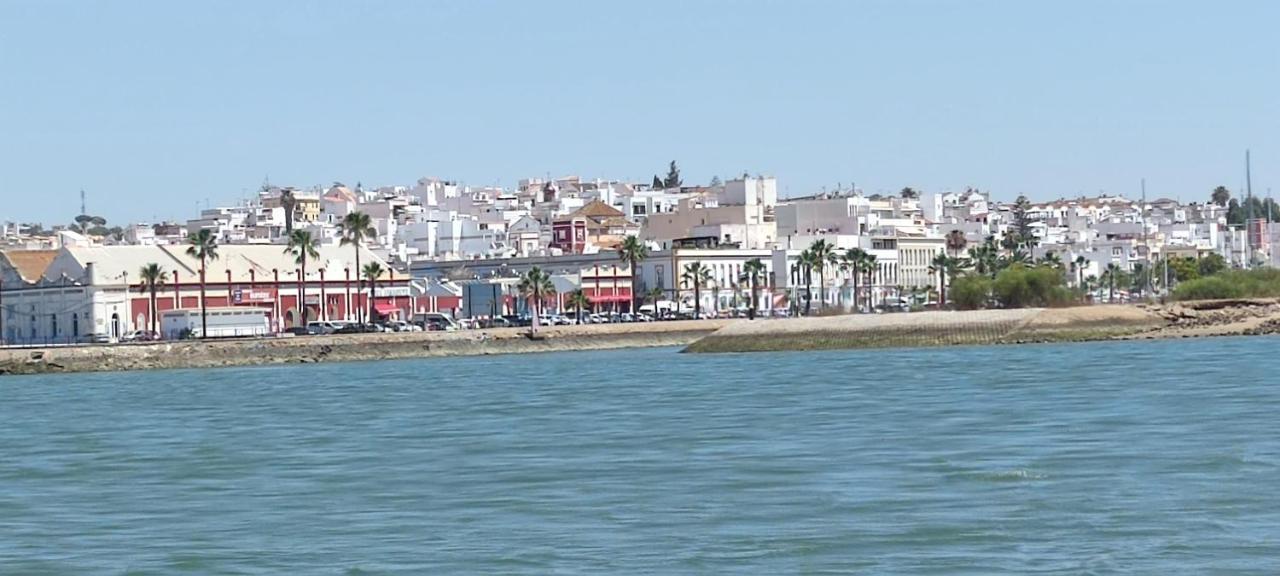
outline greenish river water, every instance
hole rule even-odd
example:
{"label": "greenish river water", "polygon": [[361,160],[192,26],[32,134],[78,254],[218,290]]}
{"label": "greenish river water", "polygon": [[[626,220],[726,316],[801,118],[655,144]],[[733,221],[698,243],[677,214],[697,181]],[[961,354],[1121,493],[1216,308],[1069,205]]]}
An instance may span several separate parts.
{"label": "greenish river water", "polygon": [[0,377],[0,574],[847,574],[1280,574],[1280,339],[1256,338],[1184,341],[737,355],[683,355],[668,349],[164,372]]}

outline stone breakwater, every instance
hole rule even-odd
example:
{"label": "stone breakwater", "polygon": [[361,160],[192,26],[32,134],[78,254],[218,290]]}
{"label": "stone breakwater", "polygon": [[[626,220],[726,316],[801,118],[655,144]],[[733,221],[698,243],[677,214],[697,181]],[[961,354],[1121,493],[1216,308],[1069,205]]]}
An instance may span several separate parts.
{"label": "stone breakwater", "polygon": [[169,342],[137,344],[0,349],[0,374],[18,374],[192,368],[302,363],[383,360],[390,359],[671,346],[684,346],[733,322],[726,320],[705,320],[650,323],[547,327],[540,330],[536,338],[529,337],[527,329],[503,329],[443,332],[343,335],[230,340]]}
{"label": "stone breakwater", "polygon": [[782,322],[737,323],[727,326],[687,347],[687,352],[737,352],[999,344],[1098,340],[1119,338],[1157,331],[1168,326],[1171,321],[1154,310],[1136,306],[1100,306],[1074,308],[994,310],[900,314],[854,315],[803,318]]}

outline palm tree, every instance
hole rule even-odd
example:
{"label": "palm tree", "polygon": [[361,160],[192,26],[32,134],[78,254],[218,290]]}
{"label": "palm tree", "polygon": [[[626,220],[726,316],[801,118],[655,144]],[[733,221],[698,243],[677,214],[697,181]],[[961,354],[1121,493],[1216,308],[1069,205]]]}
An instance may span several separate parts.
{"label": "palm tree", "polygon": [[691,286],[694,292],[695,308],[695,318],[701,319],[701,302],[700,297],[702,288],[712,283],[712,273],[709,267],[705,266],[700,262],[694,262],[685,266],[684,271],[681,276],[682,283],[686,286]]}
{"label": "palm tree", "polygon": [[300,265],[300,272],[298,288],[298,310],[300,314],[300,325],[305,327],[308,321],[305,294],[308,257],[314,259],[320,257],[317,249],[318,243],[312,236],[310,231],[302,229],[292,231],[288,238],[288,242],[284,252],[295,256],[295,262]]}
{"label": "palm tree", "polygon": [[748,319],[754,319],[757,313],[757,309],[759,281],[766,270],[765,264],[758,258],[753,258],[745,263],[743,267],[744,274],[748,277],[750,290],[750,304],[748,310]]}
{"label": "palm tree", "polygon": [[1049,252],[1038,261],[1038,265],[1054,268],[1061,270],[1063,266],[1063,263],[1060,256],[1055,253]]}
{"label": "palm tree", "polygon": [[159,289],[165,285],[166,273],[160,265],[156,263],[149,263],[141,268],[139,273],[141,280],[143,289],[149,293],[149,310],[150,328],[152,332],[157,332],[157,293]]}
{"label": "palm tree", "polygon": [[1084,275],[1088,260],[1085,256],[1081,255],[1076,257],[1073,261],[1073,267],[1074,267],[1078,277],[1078,284],[1082,289],[1084,286]]}
{"label": "palm tree", "polygon": [[[354,211],[347,214],[340,223],[341,240],[340,245],[355,245],[355,269],[357,273],[357,294],[363,294],[363,277],[361,273],[360,253],[365,240],[376,237],[377,233],[372,224],[371,219],[368,214],[358,211]],[[357,308],[359,314],[356,322],[363,322],[363,309]]]}
{"label": "palm tree", "polygon": [[868,294],[867,302],[870,309],[874,306],[872,289],[873,275],[877,268],[877,256],[864,252],[860,260],[857,265],[858,271],[866,275],[866,280],[864,287]]}
{"label": "palm tree", "polygon": [[280,200],[280,204],[284,211],[285,221],[285,232],[286,236],[292,235],[294,223],[294,212],[297,202],[292,190],[285,189],[281,191]]}
{"label": "palm tree", "polygon": [[578,324],[582,324],[583,313],[585,309],[590,308],[590,301],[583,289],[577,289],[570,293],[567,299],[567,304],[575,309],[576,316]]}
{"label": "palm tree", "polygon": [[957,256],[965,250],[967,246],[967,240],[964,233],[957,229],[949,232],[945,238],[945,243],[948,250],[953,256]]}
{"label": "palm tree", "polygon": [[1114,301],[1115,289],[1115,285],[1119,279],[1121,272],[1121,268],[1116,263],[1112,262],[1107,265],[1102,276],[1102,282],[1108,286],[1108,302]]}
{"label": "palm tree", "polygon": [[[360,276],[369,282],[371,297],[376,291],[376,283],[386,271],[382,265],[377,262],[370,262],[358,271]],[[373,298],[369,297],[367,304],[370,308],[367,312],[365,318],[372,319],[372,306]]]}
{"label": "palm tree", "polygon": [[188,247],[185,254],[200,259],[200,286],[201,326],[201,338],[207,337],[207,309],[205,300],[206,284],[206,274],[207,262],[218,258],[216,236],[210,229],[202,228],[195,234],[188,237]]}
{"label": "palm tree", "polygon": [[618,249],[619,258],[629,266],[632,274],[632,312],[638,311],[640,297],[637,291],[639,286],[639,263],[648,258],[649,251],[645,243],[635,236],[627,236]]}
{"label": "palm tree", "polygon": [[812,301],[812,296],[811,289],[813,269],[817,262],[815,254],[810,249],[805,249],[798,255],[796,267],[798,282],[804,284],[804,315],[809,315]]}
{"label": "palm tree", "polygon": [[944,308],[947,302],[946,295],[946,289],[948,277],[948,273],[953,269],[952,259],[944,253],[938,253],[932,260],[928,269],[929,273],[938,277],[939,281],[939,309]]}
{"label": "palm tree", "polygon": [[825,307],[826,297],[825,271],[827,264],[835,261],[835,253],[836,247],[832,244],[823,239],[817,239],[810,245],[809,250],[813,254],[812,263],[812,267],[816,268],[819,276],[819,285],[820,297],[819,308]]}
{"label": "palm tree", "polygon": [[661,317],[658,304],[665,296],[665,291],[660,287],[655,286],[646,292],[645,299],[653,304],[654,316],[655,321]]}
{"label": "palm tree", "polygon": [[546,297],[555,293],[555,288],[549,273],[542,271],[539,267],[535,266],[521,276],[517,287],[520,295],[530,301],[530,312],[532,317],[531,326],[531,332],[536,333],[539,326],[539,319],[544,301]]}
{"label": "palm tree", "polygon": [[859,288],[862,263],[868,254],[860,248],[855,247],[847,249],[841,259],[840,270],[851,272],[851,277],[853,285],[852,300],[852,305],[855,312],[860,310],[859,305]]}

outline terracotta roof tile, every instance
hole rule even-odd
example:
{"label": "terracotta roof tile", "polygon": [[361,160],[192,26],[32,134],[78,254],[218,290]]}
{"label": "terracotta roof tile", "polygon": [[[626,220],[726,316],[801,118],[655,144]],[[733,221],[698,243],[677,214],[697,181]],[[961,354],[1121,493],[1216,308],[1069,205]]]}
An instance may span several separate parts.
{"label": "terracotta roof tile", "polygon": [[34,282],[40,279],[50,264],[58,254],[58,250],[16,250],[3,252],[4,256],[26,282]]}

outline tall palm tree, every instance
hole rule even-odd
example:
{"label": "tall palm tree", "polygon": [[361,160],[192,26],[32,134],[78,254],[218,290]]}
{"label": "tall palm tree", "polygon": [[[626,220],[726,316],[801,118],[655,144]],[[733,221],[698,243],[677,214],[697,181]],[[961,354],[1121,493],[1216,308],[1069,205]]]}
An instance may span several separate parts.
{"label": "tall palm tree", "polygon": [[852,305],[855,312],[860,311],[859,304],[859,288],[861,273],[861,265],[867,254],[865,251],[857,247],[847,249],[841,259],[840,268],[843,271],[850,271],[853,284]]}
{"label": "tall palm tree", "polygon": [[952,267],[951,258],[943,253],[938,253],[932,260],[928,269],[929,273],[937,276],[939,280],[939,308],[945,308],[947,302],[946,295],[947,277],[949,272]]}
{"label": "tall palm tree", "polygon": [[810,245],[809,250],[813,255],[812,263],[812,267],[816,268],[819,276],[819,287],[820,295],[819,308],[825,307],[826,297],[825,271],[828,264],[834,261],[835,255],[836,247],[832,244],[823,239],[817,239]]}
{"label": "tall palm tree", "polygon": [[159,289],[165,285],[167,273],[158,263],[149,263],[141,268],[139,273],[143,289],[149,293],[149,308],[150,330],[157,333],[157,315],[158,311],[157,294]]}
{"label": "tall palm tree", "polygon": [[[364,282],[361,272],[360,254],[364,241],[376,237],[377,233],[368,214],[358,211],[354,211],[347,214],[340,223],[341,240],[340,245],[353,245],[355,249],[355,268],[357,275],[357,294],[362,294]],[[363,322],[363,308],[357,308],[358,314],[357,322]]]}
{"label": "tall palm tree", "polygon": [[692,288],[694,292],[695,308],[695,318],[701,319],[701,289],[705,286],[712,284],[712,274],[711,269],[700,262],[694,262],[685,266],[685,268],[681,276],[681,280],[684,285]]}
{"label": "tall palm tree", "polygon": [[1072,262],[1078,277],[1078,286],[1083,288],[1085,279],[1084,275],[1088,260],[1085,256],[1081,255],[1076,257]]}
{"label": "tall palm tree", "polygon": [[590,300],[582,289],[579,288],[570,293],[567,299],[567,304],[575,309],[577,323],[582,325],[583,314],[584,310],[590,307]]}
{"label": "tall palm tree", "polygon": [[541,311],[546,297],[555,294],[555,288],[549,273],[542,271],[539,267],[535,266],[520,277],[517,287],[521,296],[529,300],[532,319],[531,324],[531,332],[537,333]]}
{"label": "tall palm tree", "polygon": [[207,262],[218,258],[216,236],[210,229],[202,228],[195,234],[189,236],[186,254],[200,260],[200,295],[201,317],[201,338],[207,337],[207,309],[205,299]]}
{"label": "tall palm tree", "polygon": [[285,232],[286,236],[292,235],[294,228],[294,212],[297,202],[292,190],[285,189],[281,191],[280,200],[280,204],[284,211],[285,221]]}
{"label": "tall palm tree", "polygon": [[945,240],[946,247],[953,257],[956,257],[966,249],[968,243],[964,233],[957,229],[951,231],[946,235]]}
{"label": "tall palm tree", "polygon": [[632,276],[632,312],[638,312],[640,297],[638,292],[639,284],[639,264],[648,258],[649,252],[648,248],[642,240],[635,236],[627,236],[618,248],[619,259],[629,265]]}
{"label": "tall palm tree", "polygon": [[[366,264],[359,272],[361,277],[369,282],[371,297],[376,291],[376,283],[386,271],[382,265],[377,262],[371,262]],[[368,299],[367,304],[369,308],[365,317],[367,319],[372,319],[372,307],[373,297]]]}
{"label": "tall palm tree", "polygon": [[867,293],[867,299],[868,309],[873,308],[874,304],[873,299],[874,294],[872,290],[873,276],[878,267],[877,264],[877,257],[872,254],[864,252],[859,259],[856,265],[857,272],[865,275],[865,282],[863,285]]}
{"label": "tall palm tree", "polygon": [[804,285],[804,315],[809,315],[812,301],[812,294],[811,289],[813,269],[816,263],[816,256],[811,250],[805,249],[797,256],[796,270],[798,278],[796,282]]}
{"label": "tall palm tree", "polygon": [[748,319],[754,319],[757,313],[757,309],[759,281],[766,271],[766,267],[760,258],[753,258],[745,263],[743,267],[744,274],[748,277],[750,292],[750,304],[748,310]]}
{"label": "tall palm tree", "polygon": [[289,235],[285,253],[294,255],[296,263],[300,264],[300,272],[298,288],[298,310],[300,314],[300,325],[304,326],[308,323],[305,293],[308,258],[315,259],[319,257],[317,240],[313,238],[310,231],[303,229],[295,230]]}
{"label": "tall palm tree", "polygon": [[1115,286],[1122,272],[1120,266],[1113,262],[1107,265],[1103,274],[1102,282],[1108,286],[1108,302],[1114,301],[1115,291]]}

